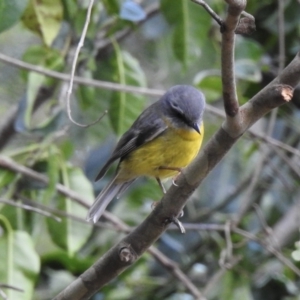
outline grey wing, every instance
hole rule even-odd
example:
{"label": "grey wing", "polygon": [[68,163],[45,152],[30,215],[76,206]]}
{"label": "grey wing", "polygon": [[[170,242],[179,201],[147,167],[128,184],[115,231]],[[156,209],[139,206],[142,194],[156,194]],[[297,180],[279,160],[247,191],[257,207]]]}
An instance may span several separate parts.
{"label": "grey wing", "polygon": [[133,124],[129,130],[122,136],[117,145],[111,156],[106,163],[102,168],[97,176],[95,180],[96,181],[102,178],[105,174],[112,163],[118,159],[121,158],[121,159],[137,148],[146,143],[152,140],[166,130],[167,126],[165,122],[161,118],[158,112],[157,105],[159,104],[156,102],[146,109],[138,118]]}

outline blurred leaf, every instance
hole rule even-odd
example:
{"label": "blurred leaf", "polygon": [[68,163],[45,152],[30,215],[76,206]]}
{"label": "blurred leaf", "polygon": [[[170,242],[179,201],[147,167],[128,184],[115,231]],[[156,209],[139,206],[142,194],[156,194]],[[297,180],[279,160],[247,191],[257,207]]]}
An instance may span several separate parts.
{"label": "blurred leaf", "polygon": [[251,60],[245,59],[240,59],[236,61],[235,66],[235,74],[238,79],[242,79],[247,81],[256,82],[260,82],[262,78],[262,76],[260,68],[258,64]]}
{"label": "blurred leaf", "polygon": [[[115,92],[112,96],[111,102],[110,103],[109,114],[112,126],[118,136],[123,133],[129,128],[141,112],[144,105],[144,97],[140,95],[136,94],[131,94],[123,92]],[[117,81],[121,84],[125,85],[144,86],[146,85],[146,81],[144,73],[141,68],[138,61],[128,53],[120,50],[116,43],[113,44],[115,45],[116,59]]]}
{"label": "blurred leaf", "polygon": [[222,83],[219,70],[206,70],[198,73],[196,75],[193,82],[196,86],[200,88],[204,94],[208,103],[216,100],[222,97]]}
{"label": "blurred leaf", "polygon": [[27,129],[31,129],[31,119],[35,100],[40,88],[45,80],[45,76],[37,73],[31,72],[28,77],[27,95],[26,100],[26,104],[24,114],[24,122],[25,126]]}
{"label": "blurred leaf", "polygon": [[40,106],[33,116],[32,122],[34,123],[31,127],[33,132],[38,133],[39,136],[47,136],[48,134],[52,135],[55,130],[59,130],[64,124],[65,113],[63,110],[59,109],[55,109],[57,104],[57,100],[48,100],[47,102]]}
{"label": "blurred leaf", "polygon": [[[67,251],[70,256],[71,256],[82,247],[89,237],[92,231],[92,226],[88,224],[84,224],[73,220],[67,217],[62,217],[62,222],[58,223],[51,219],[47,219],[48,229],[54,243]],[[84,175],[81,169],[72,167],[69,167],[61,165],[62,172],[63,184],[84,197],[91,205],[94,200],[93,190],[91,185]],[[87,211],[82,206],[68,198],[58,195],[56,198],[56,208],[68,213],[85,219]]]}
{"label": "blurred leaf", "polygon": [[59,146],[60,152],[64,160],[66,161],[70,158],[74,151],[74,144],[69,140],[64,140]]}
{"label": "blurred leaf", "polygon": [[0,269],[0,282],[6,284],[14,286],[23,290],[23,292],[16,291],[12,289],[7,289],[5,293],[9,299],[14,299],[31,300],[33,297],[33,291],[40,268],[40,263],[39,258],[34,248],[31,237],[24,231],[13,231],[8,220],[3,216],[0,215],[0,223],[3,230],[0,240],[0,262],[1,260]]}
{"label": "blurred leaf", "polygon": [[[284,26],[284,30],[285,34],[289,33],[290,32],[294,29],[298,28],[299,24],[299,5],[300,4],[295,1],[285,1],[285,13],[284,11],[286,22],[285,20]],[[278,12],[279,11],[275,10],[270,11],[270,9],[268,9],[269,14],[262,24],[264,28],[268,29],[272,34],[277,35],[278,35]]]}
{"label": "blurred leaf", "polygon": [[173,50],[177,58],[183,65],[185,69],[190,65],[192,61],[199,58],[201,54],[201,49],[203,45],[210,44],[208,37],[208,32],[211,27],[211,20],[208,14],[196,4],[186,0],[178,0],[174,6],[174,1],[170,0],[161,0],[161,10],[169,23],[174,26],[173,45]]}
{"label": "blurred leaf", "polygon": [[62,110],[52,110],[54,104],[56,104],[56,100],[48,101],[39,107],[38,112],[36,111],[33,116],[33,111],[37,96],[41,88],[46,80],[45,76],[37,73],[31,72],[28,77],[27,95],[23,97],[19,103],[17,117],[14,124],[14,127],[17,132],[23,132],[29,130],[40,133],[40,135],[46,135],[54,131],[53,130],[58,128],[61,123],[62,115]]}
{"label": "blurred leaf", "polygon": [[63,15],[63,8],[60,0],[30,0],[30,3],[25,11],[22,19],[25,26],[32,31],[40,35],[46,45],[50,47],[50,46],[57,35],[60,28]]}
{"label": "blurred leaf", "polygon": [[27,128],[25,122],[24,116],[26,112],[27,104],[27,95],[24,95],[20,100],[18,106],[17,116],[14,123],[14,128],[16,131],[17,132],[23,132],[27,130]]}
{"label": "blurred leaf", "polygon": [[[80,85],[78,88],[78,94],[80,98],[79,99],[80,107],[84,110],[85,110],[94,106],[93,105],[95,101],[96,98],[97,100],[97,92],[95,88],[90,86],[84,85]],[[82,75],[81,76],[85,78],[92,79],[93,79],[93,75],[91,71],[86,69]]]}
{"label": "blurred leaf", "polygon": [[[33,129],[32,118],[32,113],[36,98],[42,86],[48,86],[54,83],[55,79],[47,77],[43,75],[34,72],[22,71],[27,81],[27,94],[20,101],[18,109],[18,115],[14,124],[17,131],[22,132],[29,129]],[[45,67],[49,69],[60,71],[64,64],[63,58],[61,54],[56,50],[47,48],[39,45],[28,48],[23,57],[25,61],[35,65],[39,65]],[[47,115],[43,115],[42,119],[39,125],[33,126],[36,128],[43,128],[49,125],[53,121],[55,121],[56,114],[49,114]],[[54,103],[49,101],[46,105],[51,108]],[[45,110],[45,106],[43,106],[43,112],[48,110]]]}
{"label": "blurred leaf", "polygon": [[131,0],[127,0],[122,4],[120,14],[120,18],[126,20],[134,22],[138,22],[144,19],[145,19],[146,15],[145,12],[141,6],[137,3]]}
{"label": "blurred leaf", "polygon": [[254,40],[247,38],[244,37],[240,35],[237,35],[236,42],[236,52],[235,50],[236,56],[235,60],[243,59],[247,59],[251,60],[255,62],[259,62],[261,60],[263,53],[264,55],[264,50],[262,46],[257,42]]}
{"label": "blurred leaf", "polygon": [[1,15],[0,22],[0,32],[4,31],[8,29],[13,26],[16,22],[18,22],[21,16],[27,5],[28,1],[29,0],[3,0],[1,1],[0,2],[0,17]]}
{"label": "blurred leaf", "polygon": [[208,299],[229,300],[227,299],[234,300],[239,300],[241,299],[250,300],[254,299],[252,297],[249,278],[247,276],[239,275],[233,271],[228,270],[223,276],[219,278],[215,285],[216,288],[210,290],[207,296]]}
{"label": "blurred leaf", "polygon": [[50,145],[48,150],[47,165],[47,173],[49,181],[49,182],[45,190],[45,193],[43,193],[44,198],[42,202],[45,204],[49,204],[51,199],[55,195],[56,191],[56,185],[59,181],[59,176],[60,162],[58,158],[59,152],[60,152],[56,147],[55,145]]}
{"label": "blurred leaf", "polygon": [[[40,45],[35,45],[28,48],[23,56],[23,60],[26,62],[36,65],[42,66],[52,70],[59,71],[63,70],[64,63],[64,59],[62,55],[58,50],[50,48]],[[47,79],[46,83],[49,85],[56,79],[47,78]],[[29,71],[23,71],[22,73],[24,74],[26,79],[26,77],[31,72]]]}
{"label": "blurred leaf", "polygon": [[11,171],[0,168],[0,190],[1,190],[7,185],[11,183],[15,177],[15,173]]}
{"label": "blurred leaf", "polygon": [[108,14],[110,15],[114,14],[118,14],[119,12],[119,4],[117,0],[104,0],[102,1],[106,9]]}
{"label": "blurred leaf", "polygon": [[78,8],[77,1],[75,0],[62,0],[63,9],[64,15],[64,19],[66,19],[68,21],[72,21],[73,18],[75,18],[78,12]]}
{"label": "blurred leaf", "polygon": [[241,300],[239,299],[248,300],[253,300],[252,293],[251,295],[250,283],[245,281],[234,289],[233,296],[232,300]]}
{"label": "blurred leaf", "polygon": [[42,263],[45,264],[51,265],[52,263],[59,264],[63,265],[65,268],[74,274],[83,272],[90,267],[93,262],[94,262],[94,258],[88,257],[82,257],[82,255],[78,255],[70,256],[64,251],[62,250],[58,250],[53,252],[45,254],[42,258]]}
{"label": "blurred leaf", "polygon": [[291,254],[292,258],[296,261],[300,261],[300,241],[296,241],[298,242],[295,242],[295,249]]}

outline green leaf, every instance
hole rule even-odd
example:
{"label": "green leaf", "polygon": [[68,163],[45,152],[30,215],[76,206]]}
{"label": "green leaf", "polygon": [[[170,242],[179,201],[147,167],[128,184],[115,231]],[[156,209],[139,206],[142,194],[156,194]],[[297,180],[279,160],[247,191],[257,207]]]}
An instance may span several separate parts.
{"label": "green leaf", "polygon": [[[136,94],[131,94],[123,92],[116,92],[112,94],[112,98],[110,103],[109,114],[112,126],[117,135],[123,134],[131,125],[140,114],[144,106],[144,97],[140,95]],[[138,61],[127,52],[120,50],[116,43],[114,43],[116,55],[116,67],[117,73],[116,75],[118,82],[125,85],[144,86],[146,85],[146,81],[145,76],[140,66]]]}
{"label": "green leaf", "polygon": [[107,12],[109,15],[118,14],[119,12],[119,5],[117,0],[104,0],[102,1],[105,7]]}
{"label": "green leaf", "polygon": [[245,59],[241,59],[236,61],[235,66],[235,74],[238,79],[242,79],[247,81],[256,82],[260,82],[262,78],[262,76],[260,68],[258,64],[251,60]]}
{"label": "green leaf", "polygon": [[[42,45],[35,45],[33,46],[28,48],[23,56],[23,60],[26,62],[36,65],[42,66],[52,70],[59,71],[63,70],[64,63],[64,59],[60,52],[58,50],[46,47]],[[53,81],[53,79],[51,79],[47,78],[47,84],[50,85]],[[23,71],[23,75],[24,73],[26,79],[26,75],[30,73],[30,71]]]}
{"label": "green leaf", "polygon": [[15,177],[16,176],[14,172],[7,170],[3,169],[0,169],[0,190],[4,189],[2,188],[4,187],[12,182]]}
{"label": "green leaf", "polygon": [[173,45],[173,50],[176,57],[182,64],[185,69],[196,59],[200,57],[203,47],[212,44],[211,43],[208,37],[208,32],[211,26],[211,21],[209,15],[197,5],[187,0],[177,0],[175,6],[173,0],[161,0],[161,10],[169,23],[174,26]]}
{"label": "green leaf", "polygon": [[[33,72],[22,71],[27,81],[27,93],[25,101],[24,110],[21,114],[21,118],[23,117],[24,122],[26,129],[33,129],[32,124],[32,115],[33,109],[37,95],[39,91],[42,86],[49,86],[53,84],[55,79],[50,78],[40,74]],[[49,69],[60,71],[64,64],[62,56],[57,50],[38,45],[40,46],[29,47],[23,57],[24,61],[28,62],[35,65],[39,65],[45,67]],[[55,115],[43,116],[41,121],[39,122],[40,124],[34,127],[42,128],[48,125],[52,122],[55,117]],[[45,105],[53,105],[53,103],[49,102]],[[47,111],[45,108],[43,111]]]}
{"label": "green leaf", "polygon": [[32,240],[28,233],[23,231],[14,231],[5,217],[0,215],[0,223],[3,229],[3,232],[0,238],[0,262],[1,260],[0,269],[0,282],[3,283],[14,286],[23,290],[23,292],[16,291],[12,289],[7,289],[5,292],[9,300],[10,299],[16,299],[29,300],[33,299],[33,292],[36,279],[40,269],[40,263],[39,258],[34,248]]}
{"label": "green leaf", "polygon": [[27,94],[26,108],[24,112],[24,120],[26,128],[31,129],[31,119],[35,100],[40,88],[45,80],[45,76],[37,73],[31,72],[28,77]]}
{"label": "green leaf", "polygon": [[56,147],[55,145],[50,145],[48,151],[47,163],[48,165],[47,170],[47,174],[49,179],[49,183],[46,188],[44,193],[43,194],[44,199],[42,200],[43,204],[47,204],[47,206],[50,202],[50,201],[56,192],[56,184],[57,184],[59,180],[59,176],[60,162],[58,157],[60,152]]}
{"label": "green leaf", "polygon": [[194,79],[194,84],[202,90],[202,91],[205,95],[207,102],[211,102],[214,101],[222,96],[222,83],[220,75],[220,71],[216,70],[206,70],[198,73],[196,75]]}
{"label": "green leaf", "polygon": [[[79,102],[82,109],[85,110],[89,108],[93,107],[94,102],[97,97],[97,92],[95,88],[90,86],[82,85],[81,84],[78,88]],[[85,70],[83,75],[82,73],[82,77],[91,79],[93,78],[92,73],[90,70]]]}
{"label": "green leaf", "polygon": [[28,1],[29,0],[3,0],[1,1],[0,2],[0,17],[1,15],[0,22],[0,32],[4,31],[8,29],[13,26],[16,22],[18,22],[21,16],[27,5]]}
{"label": "green leaf", "polygon": [[248,59],[253,61],[258,62],[261,60],[263,53],[264,55],[264,50],[259,43],[254,40],[238,35],[237,34],[236,43],[236,49],[235,51],[236,55],[236,60],[243,59]]}
{"label": "green leaf", "polygon": [[64,15],[64,19],[65,19],[69,22],[73,20],[76,16],[78,12],[78,8],[77,1],[75,0],[62,0],[63,9]]}
{"label": "green leaf", "polygon": [[[61,222],[59,223],[47,218],[48,229],[54,243],[67,251],[70,256],[71,256],[83,246],[89,237],[92,231],[92,227],[91,225],[76,221],[68,217],[63,217]],[[94,200],[94,196],[92,186],[83,173],[81,169],[72,167],[62,166],[63,174],[63,184],[84,197],[91,205]],[[83,206],[69,199],[69,198],[58,195],[56,198],[56,208],[68,213],[85,219],[87,211]]]}
{"label": "green leaf", "polygon": [[60,0],[31,0],[24,14],[22,19],[25,26],[34,32],[40,35],[47,46],[50,46],[57,35],[58,34],[63,16],[63,8]]}

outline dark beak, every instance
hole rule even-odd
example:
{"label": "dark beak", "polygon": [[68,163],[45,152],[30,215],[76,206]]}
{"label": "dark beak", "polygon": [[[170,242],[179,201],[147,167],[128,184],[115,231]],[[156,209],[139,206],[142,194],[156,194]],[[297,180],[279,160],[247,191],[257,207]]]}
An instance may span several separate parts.
{"label": "dark beak", "polygon": [[199,129],[199,124],[197,123],[193,123],[191,127],[196,130],[199,134],[201,134],[200,127]]}

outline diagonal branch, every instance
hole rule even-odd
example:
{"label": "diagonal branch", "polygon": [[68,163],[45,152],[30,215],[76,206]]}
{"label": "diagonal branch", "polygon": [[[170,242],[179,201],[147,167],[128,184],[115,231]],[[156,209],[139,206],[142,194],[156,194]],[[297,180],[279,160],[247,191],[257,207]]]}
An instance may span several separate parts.
{"label": "diagonal branch", "polygon": [[[164,267],[176,278],[183,283],[186,288],[196,299],[201,300],[205,300],[198,289],[177,265],[175,262],[170,259],[157,249],[150,247],[147,251]],[[0,166],[7,169],[23,175],[43,183],[48,184],[49,180],[46,176],[42,174],[24,166],[20,165],[12,160],[4,156],[0,155]],[[61,184],[56,184],[56,190],[60,193],[70,198],[88,209],[89,205],[85,199],[85,198]],[[111,222],[114,226],[116,230],[121,230],[124,232],[130,232],[131,228],[115,216],[105,210],[104,217]],[[46,209],[52,213],[60,214],[62,216],[66,216],[71,217],[76,220],[82,222],[82,221],[86,223],[86,220],[82,220],[82,219],[72,215],[69,215],[54,209],[48,208]],[[131,257],[131,253],[127,251],[127,247],[123,247],[120,253],[121,257],[126,260]],[[45,207],[43,205],[37,204],[40,208],[39,211]]]}
{"label": "diagonal branch", "polygon": [[[292,89],[300,80],[300,53],[295,58],[279,77],[272,82],[246,104],[241,107],[241,113],[243,116],[243,122],[240,127],[238,136],[232,137],[234,132],[228,132],[221,127],[217,132],[210,140],[192,164],[183,171],[177,180],[178,187],[173,185],[155,208],[153,212],[136,228],[128,235],[116,245],[112,248],[91,267],[82,274],[55,298],[56,300],[63,299],[87,299],[102,287],[136,261],[160,236],[166,229],[170,219],[175,216],[178,216],[190,195],[208,174],[224,156],[227,152],[235,143],[242,134],[261,117],[272,109],[289,101],[292,95]],[[124,259],[123,250],[126,249],[126,253],[130,253],[129,259]]]}

